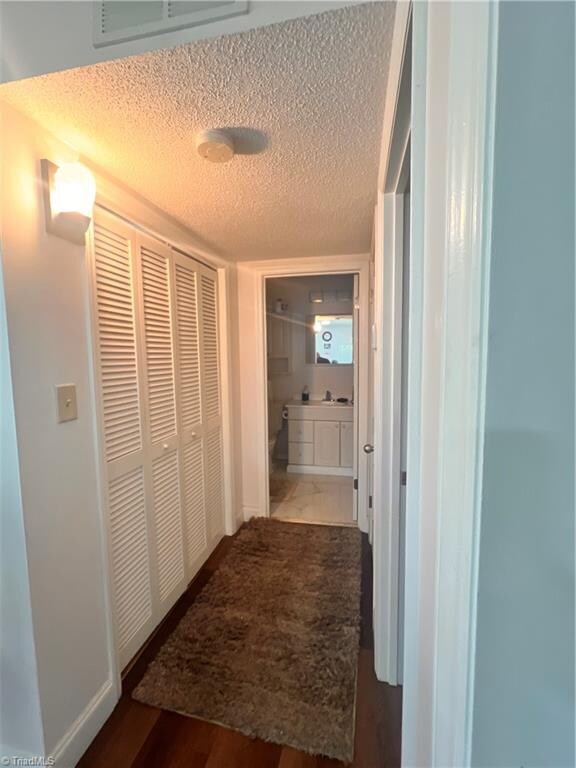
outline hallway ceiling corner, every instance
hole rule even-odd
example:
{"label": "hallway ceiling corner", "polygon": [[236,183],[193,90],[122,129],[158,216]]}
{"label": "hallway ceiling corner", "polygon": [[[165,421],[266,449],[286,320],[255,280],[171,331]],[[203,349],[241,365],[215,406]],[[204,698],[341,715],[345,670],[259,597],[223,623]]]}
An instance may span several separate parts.
{"label": "hallway ceiling corner", "polygon": [[[394,2],[360,4],[245,32],[8,84],[0,86],[0,98],[76,148],[84,156],[181,222],[222,255],[234,260],[365,252],[370,248],[385,90],[394,21]],[[195,134],[208,127],[225,128],[233,138],[236,155],[229,163],[207,163],[196,153]]]}

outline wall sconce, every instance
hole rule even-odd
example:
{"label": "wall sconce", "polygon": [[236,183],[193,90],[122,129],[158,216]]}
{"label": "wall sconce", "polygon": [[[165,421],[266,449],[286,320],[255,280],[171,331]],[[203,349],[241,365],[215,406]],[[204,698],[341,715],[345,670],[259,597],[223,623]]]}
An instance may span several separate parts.
{"label": "wall sconce", "polygon": [[93,175],[86,167],[79,163],[66,163],[59,166],[45,159],[41,159],[41,174],[43,182],[43,191],[46,226],[46,231],[50,233],[80,245],[85,245],[85,234],[91,221],[96,192],[96,187]]}

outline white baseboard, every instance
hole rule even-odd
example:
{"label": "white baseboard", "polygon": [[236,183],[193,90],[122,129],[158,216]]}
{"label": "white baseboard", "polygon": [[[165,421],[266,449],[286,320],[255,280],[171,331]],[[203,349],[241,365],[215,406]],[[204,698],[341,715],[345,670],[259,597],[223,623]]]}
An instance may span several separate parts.
{"label": "white baseboard", "polygon": [[251,506],[243,506],[242,509],[244,521],[248,521],[253,517],[262,517],[266,515],[259,507]]}
{"label": "white baseboard", "polygon": [[353,469],[346,467],[328,467],[312,465],[293,465],[289,464],[287,467],[287,473],[306,474],[336,476],[346,476],[353,477]]}
{"label": "white baseboard", "polygon": [[51,756],[54,760],[54,765],[60,768],[74,768],[88,747],[94,739],[112,712],[119,698],[113,680],[108,680],[103,685],[58,744]]}

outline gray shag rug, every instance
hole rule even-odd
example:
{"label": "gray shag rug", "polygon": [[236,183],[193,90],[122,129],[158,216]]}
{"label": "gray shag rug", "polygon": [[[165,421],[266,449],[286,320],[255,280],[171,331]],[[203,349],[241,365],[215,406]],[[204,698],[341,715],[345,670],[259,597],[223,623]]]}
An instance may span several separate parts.
{"label": "gray shag rug", "polygon": [[349,762],[353,759],[356,679],[360,621],[361,538],[358,529],[285,523],[263,518],[253,519],[241,529],[224,560],[151,664],[132,696],[146,704],[217,723],[257,738]]}

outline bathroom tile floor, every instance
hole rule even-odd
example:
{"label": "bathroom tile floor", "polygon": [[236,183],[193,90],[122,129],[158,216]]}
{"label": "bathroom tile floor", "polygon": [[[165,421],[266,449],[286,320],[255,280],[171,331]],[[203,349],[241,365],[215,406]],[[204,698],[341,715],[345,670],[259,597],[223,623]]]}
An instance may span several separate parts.
{"label": "bathroom tile floor", "polygon": [[273,518],[287,521],[339,525],[357,525],[352,517],[353,497],[353,481],[351,477],[320,475],[303,475],[288,473],[276,468],[270,477],[270,511]]}

